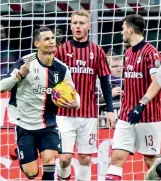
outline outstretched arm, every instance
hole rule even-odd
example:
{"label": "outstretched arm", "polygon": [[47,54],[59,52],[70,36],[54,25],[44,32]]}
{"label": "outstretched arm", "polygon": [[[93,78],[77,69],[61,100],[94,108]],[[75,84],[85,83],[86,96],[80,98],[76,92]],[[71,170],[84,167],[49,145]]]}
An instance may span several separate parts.
{"label": "outstretched arm", "polygon": [[14,86],[14,85],[20,81],[20,80],[16,75],[16,74],[12,76],[1,80],[0,83],[0,92],[3,92],[11,90]]}

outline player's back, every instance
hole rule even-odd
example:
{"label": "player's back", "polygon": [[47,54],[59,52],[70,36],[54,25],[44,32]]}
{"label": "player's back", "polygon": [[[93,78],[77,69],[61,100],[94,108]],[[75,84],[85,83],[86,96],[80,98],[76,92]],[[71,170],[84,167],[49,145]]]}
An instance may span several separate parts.
{"label": "player's back", "polygon": [[[154,73],[156,73],[157,69],[159,63],[157,62],[161,61],[161,57],[158,51],[149,43],[145,43],[143,40],[142,42],[135,46],[128,49],[125,54],[124,81],[124,92],[122,98],[122,103],[120,115],[120,119],[123,120],[127,121],[128,120],[128,116],[127,116],[130,110],[137,105],[137,104],[145,94],[152,81],[151,76]],[[146,107],[142,117],[142,122],[150,122],[161,121],[161,91]]]}
{"label": "player's back", "polygon": [[18,69],[23,65],[26,59],[30,57],[30,73],[23,80],[19,82],[13,87],[12,91],[12,95],[16,95],[16,99],[11,99],[13,100],[9,103],[17,107],[17,119],[16,124],[22,127],[30,130],[34,129],[41,129],[46,127],[53,126],[57,123],[55,119],[57,111],[57,108],[53,103],[51,99],[52,89],[54,86],[63,80],[66,74],[67,67],[61,62],[56,58],[54,58],[52,66],[46,66],[42,64],[37,55],[37,53],[33,53],[26,56],[22,57],[22,59],[16,63],[14,67]]}
{"label": "player's back", "polygon": [[95,90],[95,86],[97,75],[100,76],[104,76],[110,73],[107,65],[106,56],[102,49],[93,43],[89,41],[81,43],[71,40],[63,44],[58,47],[56,57],[57,57],[65,63],[66,63],[69,68],[72,75],[72,79],[75,84],[76,89],[80,96],[80,109],[76,110],[77,109],[62,109],[64,108],[59,109],[58,113],[59,115],[75,117],[97,117],[97,110],[96,101]]}

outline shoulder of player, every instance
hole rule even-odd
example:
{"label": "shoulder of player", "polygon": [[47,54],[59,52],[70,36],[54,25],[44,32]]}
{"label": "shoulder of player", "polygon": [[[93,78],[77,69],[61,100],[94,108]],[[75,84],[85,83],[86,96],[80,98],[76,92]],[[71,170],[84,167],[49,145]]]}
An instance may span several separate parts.
{"label": "shoulder of player", "polygon": [[14,67],[19,68],[20,68],[20,66],[24,64],[29,57],[31,62],[32,61],[35,59],[36,59],[36,53],[31,53],[29,54],[28,54],[22,57],[15,62]]}
{"label": "shoulder of player", "polygon": [[61,44],[58,48],[58,49],[62,49],[67,47],[70,42],[70,40],[67,41]]}
{"label": "shoulder of player", "polygon": [[96,44],[91,41],[90,40],[89,46],[92,46],[97,52],[98,50],[100,54],[101,53],[105,54],[105,53],[101,46],[100,46]]}
{"label": "shoulder of player", "polygon": [[132,47],[129,47],[125,52],[125,54],[127,54],[132,51]]}
{"label": "shoulder of player", "polygon": [[63,67],[67,68],[67,65],[60,60],[58,58],[54,57],[54,61],[56,62]]}
{"label": "shoulder of player", "polygon": [[148,42],[146,43],[145,52],[144,51],[145,55],[148,55],[152,53],[159,53],[157,49],[151,44]]}
{"label": "shoulder of player", "polygon": [[30,61],[32,61],[36,59],[36,52],[32,53],[26,55],[22,57],[21,56],[21,61],[22,59],[25,63],[26,61],[29,57]]}

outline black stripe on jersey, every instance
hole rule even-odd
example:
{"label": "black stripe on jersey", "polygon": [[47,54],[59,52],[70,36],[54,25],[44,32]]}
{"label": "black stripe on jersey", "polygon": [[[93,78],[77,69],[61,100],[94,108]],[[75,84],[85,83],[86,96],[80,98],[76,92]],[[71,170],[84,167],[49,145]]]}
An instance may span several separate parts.
{"label": "black stripe on jersey", "polygon": [[[53,65],[49,67],[48,68],[48,88],[52,88],[56,86],[58,84],[63,81],[66,73],[67,68],[66,70],[66,67],[62,64],[60,63],[55,60],[54,59]],[[58,107],[53,103],[51,98],[51,94],[47,94],[45,105],[45,109],[43,117],[45,121],[45,123],[47,126],[47,127],[51,126],[55,126],[56,124],[56,116],[58,109]],[[58,82],[55,82],[54,73],[56,72],[58,75]]]}
{"label": "black stripe on jersey", "polygon": [[16,95],[17,89],[17,84],[11,89],[11,93],[9,103],[11,105],[15,105],[13,106],[17,107]]}
{"label": "black stripe on jersey", "polygon": [[21,59],[20,59],[18,60],[17,60],[13,66],[11,68],[8,74],[7,73],[7,77],[10,77],[11,72],[15,69],[20,69],[20,68],[24,63],[25,62]]}

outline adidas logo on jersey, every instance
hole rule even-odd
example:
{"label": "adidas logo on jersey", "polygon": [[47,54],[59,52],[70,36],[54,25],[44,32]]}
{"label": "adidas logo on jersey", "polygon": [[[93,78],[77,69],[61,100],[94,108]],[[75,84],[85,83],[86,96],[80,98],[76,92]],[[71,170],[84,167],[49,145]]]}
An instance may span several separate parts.
{"label": "adidas logo on jersey", "polygon": [[37,76],[33,79],[35,80],[39,80],[41,79]]}

